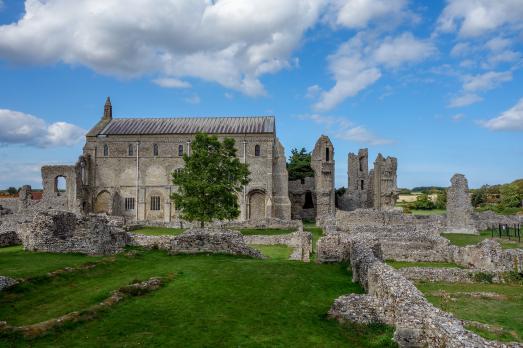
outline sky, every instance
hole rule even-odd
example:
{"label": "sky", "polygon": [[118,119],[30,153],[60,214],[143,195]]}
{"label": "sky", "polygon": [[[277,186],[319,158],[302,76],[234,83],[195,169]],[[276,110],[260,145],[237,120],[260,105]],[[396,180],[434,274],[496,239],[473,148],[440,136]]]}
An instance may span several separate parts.
{"label": "sky", "polygon": [[465,173],[471,187],[510,182],[523,176],[523,0],[456,0],[434,1],[382,0],[55,0],[0,0],[0,188],[30,184],[35,188],[41,187],[40,167],[45,164],[73,164],[81,154],[85,134],[101,117],[106,96],[111,96],[114,117],[153,117],[275,115],[278,136],[289,154],[291,149],[304,147],[310,152],[320,134],[328,135],[335,146],[336,187],[347,186],[347,154],[368,147],[371,164],[378,153],[398,158],[398,186],[410,188],[417,186],[448,186],[453,173]]}

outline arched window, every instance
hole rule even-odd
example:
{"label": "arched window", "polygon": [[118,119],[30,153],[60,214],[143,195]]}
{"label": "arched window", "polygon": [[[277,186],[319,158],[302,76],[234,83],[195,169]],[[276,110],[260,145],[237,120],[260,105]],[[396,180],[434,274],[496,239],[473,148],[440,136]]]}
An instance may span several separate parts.
{"label": "arched window", "polygon": [[107,144],[104,144],[103,151],[103,156],[106,157],[109,155],[109,149]]}
{"label": "arched window", "polygon": [[67,189],[67,187],[66,180],[64,176],[59,176],[55,178],[55,188],[54,186],[55,191],[57,194],[59,196],[65,193]]}
{"label": "arched window", "polygon": [[159,151],[158,149],[158,145],[156,144],[154,144],[153,147],[153,156],[158,156]]}
{"label": "arched window", "polygon": [[330,148],[326,147],[326,160],[327,162],[330,161]]}
{"label": "arched window", "polygon": [[255,156],[258,157],[260,156],[260,145],[255,145]]}
{"label": "arched window", "polygon": [[178,156],[181,156],[179,157],[183,156],[183,145],[181,144],[179,145],[178,146]]}
{"label": "arched window", "polygon": [[129,144],[128,149],[128,154],[129,156],[133,156],[134,154],[134,146],[131,144]]}

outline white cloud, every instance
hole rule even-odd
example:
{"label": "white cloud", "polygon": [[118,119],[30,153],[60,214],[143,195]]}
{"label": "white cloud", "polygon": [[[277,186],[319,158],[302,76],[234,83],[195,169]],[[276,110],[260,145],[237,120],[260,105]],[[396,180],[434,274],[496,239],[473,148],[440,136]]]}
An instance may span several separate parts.
{"label": "white cloud", "polygon": [[166,78],[194,77],[218,83],[225,87],[241,91],[248,95],[263,95],[265,91],[259,77],[291,66],[293,50],[299,46],[303,33],[317,21],[326,0],[283,1],[277,0],[215,0],[133,0],[131,4],[124,0],[101,0],[79,1],[49,0],[26,0],[24,16],[16,23],[0,26],[0,57],[15,62],[50,64],[58,62],[86,66],[100,73],[126,77],[160,74]]}
{"label": "white cloud", "polygon": [[169,88],[191,88],[191,84],[185,81],[173,78],[159,78],[152,81],[160,87]]}
{"label": "white cloud", "polygon": [[486,121],[481,122],[482,126],[495,131],[523,131],[523,98],[521,98],[517,104],[497,117]]}
{"label": "white cloud", "polygon": [[63,122],[57,122],[49,125],[43,120],[34,116],[20,112],[4,109],[0,109],[0,123],[2,126],[0,129],[0,144],[22,144],[30,146],[42,147],[71,146],[81,141],[86,131],[81,128],[71,124]]}
{"label": "white cloud", "polygon": [[455,115],[454,115],[451,117],[454,122],[458,122],[462,120],[464,118],[464,114],[460,113]]}
{"label": "white cloud", "polygon": [[313,99],[317,97],[322,91],[321,87],[318,85],[312,85],[307,88],[307,92],[305,96],[305,97],[309,99]]}
{"label": "white cloud", "polygon": [[464,94],[456,97],[451,100],[449,104],[449,107],[454,108],[463,107],[469,105],[474,104],[483,100],[483,98],[475,94]]}
{"label": "white cloud", "polygon": [[512,30],[521,30],[523,21],[523,8],[521,0],[447,0],[447,4],[438,20],[437,29],[441,32],[458,32],[461,37],[476,37],[483,34],[506,27]]}
{"label": "white cloud", "polygon": [[395,37],[387,37],[381,40],[374,34],[361,32],[339,47],[337,52],[329,57],[329,68],[336,82],[330,90],[322,92],[319,99],[314,108],[319,111],[326,111],[333,108],[347,98],[357,95],[361,91],[374,83],[382,76],[381,67],[392,68],[398,68],[405,64],[418,62],[431,56],[437,51],[435,47],[431,42],[417,39],[410,33],[404,33]]}
{"label": "white cloud", "polygon": [[375,135],[363,126],[356,125],[344,118],[321,115],[315,114],[310,115],[301,115],[299,119],[312,121],[322,126],[326,132],[339,139],[356,142],[358,143],[372,145],[384,145],[393,143],[393,141],[389,139],[379,137]]}
{"label": "white cloud", "polygon": [[335,24],[354,29],[361,29],[366,27],[370,22],[381,19],[385,19],[385,21],[389,22],[393,19],[400,19],[407,14],[406,8],[407,2],[406,0],[338,0],[333,2],[335,15]]}
{"label": "white cloud", "polygon": [[465,76],[464,80],[463,89],[466,91],[483,91],[492,89],[498,86],[502,83],[512,80],[512,74],[510,71],[504,72],[499,72],[492,71],[477,75],[471,76]]}
{"label": "white cloud", "polygon": [[4,165],[0,166],[0,177],[2,181],[1,184],[4,186],[0,188],[6,188],[10,186],[19,187],[23,185],[30,184],[34,188],[42,188],[41,166],[50,164],[49,163],[11,163],[8,165]]}
{"label": "white cloud", "polygon": [[187,97],[183,100],[186,100],[184,101],[190,104],[199,104],[201,101],[200,97],[197,95],[194,95]]}

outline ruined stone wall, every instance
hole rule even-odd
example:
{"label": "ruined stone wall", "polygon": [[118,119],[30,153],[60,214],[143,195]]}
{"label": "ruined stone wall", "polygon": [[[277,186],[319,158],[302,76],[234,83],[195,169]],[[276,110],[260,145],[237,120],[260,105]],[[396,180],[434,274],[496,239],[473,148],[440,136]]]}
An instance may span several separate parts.
{"label": "ruined stone wall", "polygon": [[508,224],[511,228],[515,225],[520,224],[523,229],[523,215],[501,215],[491,211],[485,211],[483,212],[472,213],[472,219],[475,226],[478,231],[489,229],[493,226],[497,228],[501,224]]}
{"label": "ruined stone wall", "polygon": [[470,199],[467,179],[461,174],[455,174],[451,179],[451,186],[447,192],[447,233],[464,233],[477,234],[478,232],[475,226],[472,216],[473,210]]}
{"label": "ruined stone wall", "polygon": [[484,339],[478,335],[465,329],[461,321],[450,314],[440,310],[429,303],[420,291],[398,271],[382,262],[379,244],[364,234],[359,234],[349,241],[350,258],[353,275],[353,281],[359,281],[366,291],[368,295],[359,295],[355,294],[342,296],[335,301],[328,315],[339,320],[363,323],[379,322],[395,326],[394,338],[400,347],[486,347],[521,346],[518,344],[510,345]]}
{"label": "ruined stone wall", "polygon": [[397,159],[393,157],[385,158],[379,153],[374,163],[372,179],[373,183],[372,186],[372,206],[376,209],[388,209],[394,207],[399,193],[397,187]]}
{"label": "ruined stone wall", "polygon": [[273,211],[272,216],[280,219],[291,220],[291,204],[288,192],[288,174],[286,166],[286,162],[285,149],[277,137],[274,144],[273,161],[272,169],[273,167],[273,182],[272,191],[273,203],[272,201]]}
{"label": "ruined stone wall", "polygon": [[242,236],[246,244],[269,245],[286,245],[294,249],[290,259],[295,260],[300,260],[306,262],[310,262],[310,255],[312,252],[312,234],[309,232],[298,231],[290,234],[274,235],[258,235]]}
{"label": "ruined stone wall", "polygon": [[327,136],[323,135],[317,141],[311,156],[311,166],[315,173],[316,205],[316,223],[319,227],[323,224],[323,220],[335,214],[335,182],[334,178],[335,174],[334,148],[330,140]]}
{"label": "ruined stone wall", "polygon": [[25,250],[34,251],[54,252],[58,253],[69,252],[75,252],[93,255],[104,255],[113,254],[123,250],[127,242],[127,234],[121,229],[111,225],[106,216],[79,216],[73,213],[63,211],[51,210],[37,213],[31,222],[22,224],[19,229],[18,233]]}
{"label": "ruined stone wall", "polygon": [[353,153],[349,153],[348,158],[348,187],[346,192],[339,202],[339,208],[348,211],[360,208],[370,208],[369,204],[372,194],[369,190],[369,181],[368,158],[368,149],[360,149],[357,155]]}
{"label": "ruined stone wall", "polygon": [[18,208],[18,198],[0,198],[0,207],[1,205],[4,209],[8,209],[12,211],[10,212],[16,212]]}
{"label": "ruined stone wall", "polygon": [[[472,269],[450,268],[439,268],[417,267],[406,267],[398,270],[397,271],[409,280],[414,281],[437,282],[460,283],[473,283],[477,281],[476,275],[483,274],[486,273],[482,270]],[[492,272],[492,282],[495,283],[503,283],[502,272]]]}
{"label": "ruined stone wall", "polygon": [[314,177],[307,177],[302,180],[298,179],[298,180],[289,181],[288,186],[289,197],[291,202],[291,215],[292,219],[305,219],[314,220],[317,214],[316,209],[317,202],[316,200],[315,181]]}

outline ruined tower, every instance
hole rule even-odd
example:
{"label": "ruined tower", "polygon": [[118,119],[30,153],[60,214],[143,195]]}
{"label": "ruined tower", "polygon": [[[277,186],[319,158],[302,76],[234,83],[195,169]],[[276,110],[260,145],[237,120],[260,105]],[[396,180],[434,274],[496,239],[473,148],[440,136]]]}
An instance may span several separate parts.
{"label": "ruined tower", "polygon": [[374,163],[374,168],[371,175],[372,185],[372,206],[376,209],[384,209],[393,208],[396,202],[398,196],[397,181],[397,159],[394,157],[389,157],[385,158],[379,153]]}
{"label": "ruined tower", "polygon": [[450,233],[463,233],[476,234],[478,233],[472,219],[472,214],[473,210],[469,194],[468,183],[464,175],[460,174],[455,174],[451,179],[451,186],[447,192],[447,231]]}
{"label": "ruined tower", "polygon": [[344,198],[343,197],[342,209],[347,210],[353,210],[359,208],[364,208],[368,207],[369,176],[368,163],[368,149],[359,149],[359,154],[349,153],[348,158],[348,188]]}
{"label": "ruined tower", "polygon": [[312,153],[311,166],[315,174],[316,206],[316,225],[321,226],[326,218],[335,214],[335,184],[334,179],[335,171],[334,148],[328,136],[322,135],[316,143]]}

